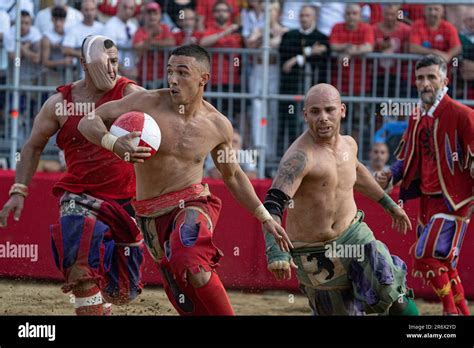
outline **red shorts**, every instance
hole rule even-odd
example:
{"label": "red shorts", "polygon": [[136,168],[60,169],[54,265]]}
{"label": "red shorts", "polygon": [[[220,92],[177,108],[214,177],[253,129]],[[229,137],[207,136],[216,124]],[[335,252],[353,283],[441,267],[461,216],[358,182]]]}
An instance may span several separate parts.
{"label": "red shorts", "polygon": [[132,202],[136,215],[138,225],[143,234],[146,245],[153,258],[163,267],[170,270],[174,276],[186,281],[186,273],[196,274],[201,270],[210,271],[217,267],[219,259],[224,255],[213,243],[213,232],[216,225],[221,207],[221,200],[209,193],[207,185],[197,184],[183,190],[170,193],[150,199]]}

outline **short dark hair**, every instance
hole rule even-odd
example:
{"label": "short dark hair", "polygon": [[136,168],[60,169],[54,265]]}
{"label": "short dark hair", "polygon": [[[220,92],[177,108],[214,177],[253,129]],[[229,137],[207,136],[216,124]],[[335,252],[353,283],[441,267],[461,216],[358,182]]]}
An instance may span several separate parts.
{"label": "short dark hair", "polygon": [[66,10],[62,7],[58,6],[52,9],[51,14],[53,18],[66,18],[67,12],[66,14]]}
{"label": "short dark hair", "polygon": [[445,60],[439,56],[434,54],[430,54],[423,57],[419,60],[417,62],[415,66],[415,71],[421,68],[428,67],[428,66],[437,65],[439,68],[439,70],[446,78],[447,74],[447,64]]}
{"label": "short dark hair", "polygon": [[194,57],[197,62],[204,64],[209,72],[211,67],[211,58],[207,50],[200,46],[195,44],[188,44],[190,45],[185,45],[178,47],[171,52],[171,56],[183,56]]}
{"label": "short dark hair", "polygon": [[29,11],[23,10],[21,10],[21,17],[32,17]]}
{"label": "short dark hair", "polygon": [[[109,49],[113,47],[116,47],[116,45],[113,40],[108,39],[104,41],[104,48]],[[87,39],[94,35],[89,35],[85,37],[81,45],[81,57],[84,58],[85,58],[84,46]]]}

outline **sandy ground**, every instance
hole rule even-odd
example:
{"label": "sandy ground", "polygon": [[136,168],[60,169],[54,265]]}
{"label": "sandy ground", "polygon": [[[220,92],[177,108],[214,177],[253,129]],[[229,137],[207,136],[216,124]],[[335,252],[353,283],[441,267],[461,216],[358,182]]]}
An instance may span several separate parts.
{"label": "sandy ground", "polygon": [[[0,315],[69,315],[73,314],[69,296],[61,292],[59,284],[18,280],[12,280],[0,279]],[[234,290],[228,292],[232,304],[237,315],[311,315],[305,296],[279,291],[269,291],[257,294]],[[113,314],[118,315],[178,315],[170,304],[162,288],[158,287],[145,287],[144,292],[132,304],[124,306],[114,306]],[[423,315],[441,315],[441,305],[437,303],[429,303],[422,300],[417,300],[418,307]],[[474,303],[468,307],[474,314]]]}

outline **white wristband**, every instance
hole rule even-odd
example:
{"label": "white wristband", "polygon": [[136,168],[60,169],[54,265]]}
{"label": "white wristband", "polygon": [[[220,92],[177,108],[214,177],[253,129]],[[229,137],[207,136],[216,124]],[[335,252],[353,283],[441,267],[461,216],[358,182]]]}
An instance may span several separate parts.
{"label": "white wristband", "polygon": [[296,61],[298,65],[298,66],[302,67],[304,64],[305,60],[303,55],[297,55],[296,57]]}
{"label": "white wristband", "polygon": [[310,57],[312,52],[312,47],[310,46],[306,46],[305,48],[304,46],[303,52],[306,57]]}
{"label": "white wristband", "polygon": [[106,149],[113,152],[114,145],[118,138],[119,137],[115,136],[109,132],[108,132],[102,137],[101,142],[101,146]]}
{"label": "white wristband", "polygon": [[261,204],[256,208],[254,212],[254,216],[262,223],[264,223],[268,221],[273,219],[271,215],[268,211],[263,204]]}

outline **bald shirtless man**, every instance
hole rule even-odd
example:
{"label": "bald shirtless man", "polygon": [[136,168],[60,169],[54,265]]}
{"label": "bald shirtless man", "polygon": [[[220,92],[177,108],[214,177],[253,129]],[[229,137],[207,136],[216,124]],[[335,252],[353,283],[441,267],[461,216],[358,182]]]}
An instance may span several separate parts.
{"label": "bald shirtless man", "polygon": [[[135,93],[119,102],[108,103],[97,109],[93,118],[83,119],[79,125],[79,129],[85,137],[95,144],[104,146],[122,158],[129,154],[134,158],[137,183],[136,200],[133,204],[139,225],[150,253],[159,264],[168,298],[181,315],[232,315],[233,311],[224,288],[214,270],[223,253],[213,245],[212,236],[221,206],[220,199],[210,194],[207,185],[201,184],[203,173],[203,162],[210,151],[217,169],[221,172],[224,182],[235,198],[261,221],[265,230],[278,239],[280,249],[289,251],[290,243],[283,228],[274,220],[257,197],[249,180],[236,161],[232,148],[233,129],[229,120],[203,99],[204,88],[210,77],[210,57],[206,50],[197,45],[186,45],[172,51],[167,67],[169,88]],[[135,147],[128,137],[116,138],[107,131],[114,120],[122,114],[133,110],[145,112],[153,117],[160,127],[162,136],[161,146],[155,155],[144,162],[144,158],[150,157],[149,148]],[[231,157],[225,162],[218,161],[219,154],[227,154]]]}
{"label": "bald shirtless man", "polygon": [[286,224],[287,233],[294,246],[290,253],[279,251],[272,236],[266,235],[268,268],[278,280],[291,277],[291,268],[296,268],[297,277],[315,315],[358,315],[366,313],[384,313],[410,315],[418,315],[414,301],[407,296],[405,263],[396,256],[391,256],[385,245],[375,239],[373,233],[363,221],[364,213],[357,209],[353,193],[354,188],[376,202],[380,203],[391,217],[395,226],[404,234],[411,225],[406,213],[383,192],[367,169],[357,159],[357,145],[352,137],[339,135],[341,120],[345,115],[346,107],[341,101],[339,92],[332,85],[318,84],[309,90],[305,98],[304,118],[309,127],[289,148],[282,159],[276,176],[265,200],[265,206],[277,221],[281,221],[284,209],[290,204]]}

